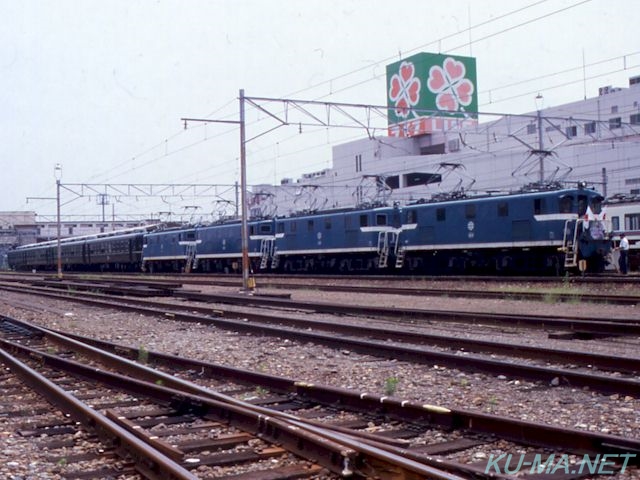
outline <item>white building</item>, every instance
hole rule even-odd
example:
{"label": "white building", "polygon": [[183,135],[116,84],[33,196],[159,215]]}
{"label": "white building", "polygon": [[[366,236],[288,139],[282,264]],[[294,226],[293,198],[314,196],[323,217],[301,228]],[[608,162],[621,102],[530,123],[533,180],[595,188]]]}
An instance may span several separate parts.
{"label": "white building", "polygon": [[452,192],[476,192],[517,190],[528,184],[585,181],[607,196],[640,194],[640,76],[630,78],[628,88],[602,87],[597,97],[521,115],[496,116],[473,127],[457,131],[442,131],[411,137],[387,137],[367,138],[333,147],[333,167],[304,175],[297,180],[283,179],[280,185],[262,185],[254,188],[250,207],[252,216],[285,215],[298,211],[348,207],[370,203],[404,203],[431,198],[435,195]]}

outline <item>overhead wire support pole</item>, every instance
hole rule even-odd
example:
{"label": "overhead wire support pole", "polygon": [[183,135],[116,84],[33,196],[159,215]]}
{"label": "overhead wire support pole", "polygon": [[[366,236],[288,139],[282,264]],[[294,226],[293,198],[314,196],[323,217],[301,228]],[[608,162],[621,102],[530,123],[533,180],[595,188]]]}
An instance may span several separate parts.
{"label": "overhead wire support pole", "polygon": [[242,293],[250,293],[255,287],[255,281],[250,276],[250,268],[248,248],[248,219],[247,196],[246,163],[246,158],[245,117],[245,102],[244,89],[239,89],[239,104],[240,120],[221,120],[209,119],[181,118],[186,129],[188,122],[225,123],[239,125],[240,129],[240,162],[241,184],[240,188],[241,218],[241,235],[242,279]]}
{"label": "overhead wire support pole", "polygon": [[62,280],[62,268],[61,245],[61,213],[60,196],[61,176],[62,170],[60,164],[56,164],[54,169],[54,173],[56,180],[56,190],[57,222],[57,278]]}
{"label": "overhead wire support pole", "polygon": [[248,292],[255,288],[255,282],[250,280],[248,246],[248,214],[247,197],[246,160],[245,121],[244,89],[240,89],[239,94],[240,126],[240,159],[241,181],[241,217],[242,257],[242,278],[243,282],[242,287],[244,292]]}

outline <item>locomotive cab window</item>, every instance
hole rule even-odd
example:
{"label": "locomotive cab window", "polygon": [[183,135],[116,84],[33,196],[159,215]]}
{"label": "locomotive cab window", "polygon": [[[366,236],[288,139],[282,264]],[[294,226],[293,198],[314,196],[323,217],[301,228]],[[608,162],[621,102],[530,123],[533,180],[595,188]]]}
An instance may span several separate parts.
{"label": "locomotive cab window", "polygon": [[569,195],[565,195],[560,198],[559,203],[559,209],[560,213],[572,213],[573,201],[573,197]]}
{"label": "locomotive cab window", "polygon": [[436,220],[439,221],[445,221],[446,219],[446,212],[445,208],[437,208],[436,211]]}
{"label": "locomotive cab window", "polygon": [[360,215],[360,225],[361,227],[365,227],[368,226],[368,220],[367,215]]}
{"label": "locomotive cab window", "polygon": [[330,218],[326,218],[324,221],[324,227],[326,230],[330,230],[332,225],[331,220]]}
{"label": "locomotive cab window", "polygon": [[604,198],[600,196],[596,196],[591,199],[591,209],[593,213],[598,214],[602,213],[602,209]]}
{"label": "locomotive cab window", "polygon": [[277,233],[284,233],[284,223],[280,222],[278,224],[277,222],[276,229]]}
{"label": "locomotive cab window", "polygon": [[307,231],[309,232],[313,232],[314,230],[314,221],[312,220],[308,220],[307,225]]}
{"label": "locomotive cab window", "polygon": [[588,198],[584,195],[579,195],[578,198],[578,215],[581,216],[585,215],[587,210],[588,204]]}
{"label": "locomotive cab window", "polygon": [[412,209],[406,211],[406,223],[409,224],[417,223],[417,215],[416,210]]}
{"label": "locomotive cab window", "polygon": [[271,224],[262,224],[264,225],[260,225],[260,232],[263,233],[271,233]]}
{"label": "locomotive cab window", "polygon": [[499,202],[497,205],[497,216],[500,217],[507,217],[509,214],[508,202]]}
{"label": "locomotive cab window", "polygon": [[376,226],[382,226],[387,225],[387,216],[384,214],[377,214],[376,217]]}

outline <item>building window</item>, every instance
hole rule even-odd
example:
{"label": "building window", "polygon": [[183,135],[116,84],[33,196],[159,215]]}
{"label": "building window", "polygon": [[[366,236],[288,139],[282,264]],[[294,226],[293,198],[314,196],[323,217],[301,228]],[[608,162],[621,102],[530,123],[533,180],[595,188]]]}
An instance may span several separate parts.
{"label": "building window", "polygon": [[619,106],[615,105],[611,107],[611,113],[613,114],[618,113],[618,107]]}
{"label": "building window", "polygon": [[615,117],[609,119],[609,128],[612,129],[616,129],[621,128],[621,117]]}
{"label": "building window", "polygon": [[566,127],[566,135],[568,138],[572,138],[577,136],[577,126],[573,125],[574,126],[570,126]]}
{"label": "building window", "polygon": [[584,131],[585,135],[594,134],[596,133],[596,122],[589,122],[584,124]]}
{"label": "building window", "polygon": [[448,148],[449,152],[456,152],[460,150],[460,140],[458,139],[453,139],[448,142]]}
{"label": "building window", "polygon": [[635,125],[640,125],[640,113],[638,114],[634,114],[630,115],[630,124]]}
{"label": "building window", "polygon": [[361,172],[362,170],[362,156],[363,155],[359,154],[355,156],[355,171],[357,172]]}

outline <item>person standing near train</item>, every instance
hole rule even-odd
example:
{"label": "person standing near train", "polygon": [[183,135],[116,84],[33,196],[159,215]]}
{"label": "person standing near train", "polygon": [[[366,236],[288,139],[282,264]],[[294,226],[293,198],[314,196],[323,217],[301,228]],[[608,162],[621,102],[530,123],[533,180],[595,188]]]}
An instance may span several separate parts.
{"label": "person standing near train", "polygon": [[620,234],[620,240],[618,249],[620,254],[619,257],[619,267],[622,274],[628,274],[628,260],[629,242],[624,233]]}

